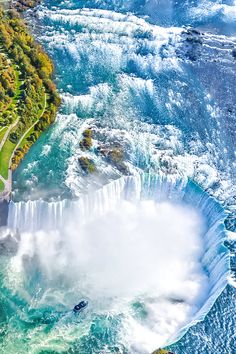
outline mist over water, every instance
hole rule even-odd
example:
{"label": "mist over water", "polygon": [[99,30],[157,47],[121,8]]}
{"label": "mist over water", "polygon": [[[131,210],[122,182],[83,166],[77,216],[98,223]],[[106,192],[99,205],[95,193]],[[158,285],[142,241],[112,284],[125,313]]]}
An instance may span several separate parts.
{"label": "mist over water", "polygon": [[[42,231],[35,235],[23,235],[21,243],[20,254],[29,248],[29,255],[37,254],[44,271],[51,278],[56,278],[61,276],[68,277],[72,283],[79,283],[82,274],[83,280],[84,292],[89,291],[88,296],[98,297],[108,296],[132,296],[136,294],[156,292],[158,288],[161,294],[176,289],[182,287],[181,298],[190,293],[184,289],[183,280],[195,271],[193,259],[199,260],[202,249],[200,239],[203,227],[201,218],[194,212],[182,207],[169,204],[156,204],[152,201],[146,201],[136,205],[125,201],[119,205],[119,209],[112,211],[100,216],[93,215],[90,221],[81,220],[74,214],[73,221],[62,230],[48,235]],[[194,273],[191,279],[194,283]]]}
{"label": "mist over water", "polygon": [[[229,259],[227,250],[223,244],[226,236],[224,225],[225,213],[219,204],[191,181],[160,178],[154,175],[142,175],[134,177],[124,177],[105,186],[96,192],[73,201],[46,202],[41,200],[15,203],[10,204],[8,224],[10,229],[17,232],[19,241],[18,250],[15,256],[7,256],[6,262],[3,266],[3,294],[8,296],[2,299],[10,312],[15,301],[19,306],[17,313],[12,315],[8,331],[4,336],[3,342],[7,352],[12,353],[12,341],[22,347],[22,336],[26,337],[24,349],[34,346],[39,351],[43,349],[87,354],[91,352],[100,353],[105,350],[112,353],[116,349],[122,353],[150,353],[160,346],[171,343],[183,336],[192,324],[204,319],[215,300],[225,288],[229,271]],[[82,299],[88,300],[89,306],[78,318],[72,313],[73,306]],[[15,332],[15,326],[20,327],[18,341],[11,339]]]}
{"label": "mist over water", "polygon": [[[203,250],[202,237],[205,228],[204,220],[198,212],[183,205],[174,205],[169,202],[157,203],[151,200],[141,201],[137,203],[125,200],[119,202],[118,206],[105,213],[99,215],[93,214],[89,218],[81,220],[75,210],[69,221],[62,229],[48,232],[43,230],[33,233],[22,233],[18,252],[9,264],[7,285],[14,286],[13,291],[19,293],[28,304],[29,308],[34,308],[42,318],[45,308],[54,308],[54,313],[71,309],[82,298],[88,299],[89,307],[83,321],[89,327],[99,314],[115,318],[122,316],[122,322],[115,338],[132,351],[143,353],[149,353],[165,343],[185,324],[193,317],[202,304],[209,287],[208,278],[201,265],[201,259]],[[73,341],[80,332],[80,327],[76,330],[74,322],[61,317],[50,335],[56,336],[57,326]],[[17,283],[13,282],[17,273]],[[112,340],[108,336],[108,343]]]}

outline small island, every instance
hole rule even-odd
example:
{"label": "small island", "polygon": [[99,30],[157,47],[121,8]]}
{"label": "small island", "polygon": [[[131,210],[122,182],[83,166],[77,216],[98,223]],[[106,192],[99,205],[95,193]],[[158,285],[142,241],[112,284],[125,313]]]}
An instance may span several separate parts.
{"label": "small island", "polygon": [[55,120],[56,115],[60,102],[60,98],[57,92],[56,87],[52,80],[52,76],[54,68],[52,62],[39,43],[36,42],[30,33],[25,22],[20,15],[23,10],[37,4],[36,1],[20,1],[12,2],[9,9],[4,9],[0,6],[0,199],[9,199],[11,192],[11,185],[12,173],[18,166],[30,148],[37,140],[40,136]]}

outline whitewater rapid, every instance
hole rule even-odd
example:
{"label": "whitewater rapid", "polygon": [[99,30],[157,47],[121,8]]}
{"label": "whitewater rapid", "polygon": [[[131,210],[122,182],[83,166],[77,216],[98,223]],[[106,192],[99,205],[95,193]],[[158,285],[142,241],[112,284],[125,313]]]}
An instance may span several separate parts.
{"label": "whitewater rapid", "polygon": [[[68,4],[60,3],[55,7],[40,7],[37,13],[36,25],[43,26],[44,30],[40,38],[55,60],[57,80],[63,100],[62,108],[56,124],[36,145],[32,153],[24,162],[15,177],[15,197],[22,196],[33,199],[65,195],[78,196],[82,193],[93,190],[124,174],[132,174],[143,170],[165,175],[182,176],[189,176],[234,211],[233,200],[235,189],[231,182],[235,177],[235,161],[233,112],[232,103],[235,96],[235,85],[233,85],[235,63],[232,53],[235,42],[235,37],[228,37],[223,34],[196,32],[180,27],[161,27],[145,18],[129,13],[121,13],[111,10],[110,6],[121,7],[123,11],[134,4],[110,4],[108,10],[103,8],[109,4],[101,2],[96,4],[95,8],[86,7],[87,1],[80,4],[72,2]],[[91,151],[81,151],[80,144],[83,132],[87,129],[91,129],[93,133],[93,145]],[[110,163],[102,152],[117,148],[123,152],[123,164]],[[96,174],[92,176],[86,175],[78,162],[80,158],[89,158],[96,166]],[[142,9],[159,5],[149,1]],[[219,77],[222,77],[222,85],[218,85]]]}

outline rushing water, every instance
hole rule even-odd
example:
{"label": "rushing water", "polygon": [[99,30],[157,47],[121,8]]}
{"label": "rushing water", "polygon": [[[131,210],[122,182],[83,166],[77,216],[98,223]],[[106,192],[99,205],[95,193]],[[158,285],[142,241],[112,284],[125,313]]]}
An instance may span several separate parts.
{"label": "rushing water", "polygon": [[[231,274],[230,283],[234,285],[235,256],[235,190],[236,174],[235,151],[235,83],[236,61],[235,57],[236,11],[235,1],[110,0],[50,1],[44,2],[30,18],[33,31],[55,61],[55,76],[63,101],[57,121],[37,142],[14,175],[14,201],[10,207],[9,226],[21,234],[21,240],[8,240],[13,246],[13,254],[2,257],[1,283],[2,287],[1,298],[3,304],[1,342],[4,353],[78,353],[82,354],[110,352],[129,353],[148,353],[161,345],[172,342],[184,335],[173,347],[177,354],[203,353],[228,354],[236,352],[236,341],[233,329],[236,323],[234,307],[236,293],[233,286],[225,287],[228,274],[228,254],[223,241],[231,251]],[[89,298],[90,306],[80,319],[64,314],[77,300],[77,296]],[[82,133],[89,128],[93,133],[93,145],[90,151],[81,150]],[[95,174],[85,174],[79,162],[82,156],[89,159],[95,166]],[[145,182],[129,184],[130,179],[139,182],[142,171],[154,177],[154,185]],[[226,217],[217,200],[229,214],[225,223],[229,231],[227,240],[223,223]],[[165,275],[169,282],[162,281],[161,267],[166,270]],[[204,192],[186,178],[196,181],[208,194]],[[111,150],[122,157],[117,159],[111,159]],[[148,283],[140,286],[138,273]],[[181,267],[172,274],[172,270],[177,263]],[[157,258],[152,249],[159,249]],[[114,273],[120,274],[115,282]],[[186,292],[180,291],[181,283]],[[119,261],[122,253],[124,263]]]}
{"label": "rushing water", "polygon": [[[2,299],[5,311],[10,312],[13,306],[18,306],[18,312],[12,316],[2,340],[4,350],[9,353],[16,349],[20,352],[33,351],[40,352],[49,351],[83,353],[117,352],[122,353],[150,353],[158,347],[172,343],[183,336],[193,324],[202,321],[226,286],[229,273],[229,252],[223,244],[227,237],[224,222],[226,215],[222,207],[191,181],[146,175],[141,176],[123,177],[76,201],[67,200],[56,202],[34,201],[11,203],[9,213],[8,228],[18,231],[17,253],[3,262]],[[79,298],[86,298],[89,302],[89,308],[83,316],[73,314],[70,307]],[[15,340],[16,329],[19,329]]]}

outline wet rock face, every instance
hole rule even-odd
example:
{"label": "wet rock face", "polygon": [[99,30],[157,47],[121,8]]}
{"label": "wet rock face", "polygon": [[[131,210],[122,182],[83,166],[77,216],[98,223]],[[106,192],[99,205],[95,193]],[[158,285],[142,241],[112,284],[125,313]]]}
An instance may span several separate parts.
{"label": "wet rock face", "polygon": [[8,211],[8,202],[5,200],[0,200],[0,228],[1,226],[5,226],[7,225]]}
{"label": "wet rock face", "polygon": [[11,7],[16,9],[20,12],[22,12],[30,8],[32,8],[31,9],[40,4],[41,0],[14,0],[12,1],[11,2]]}
{"label": "wet rock face", "polygon": [[13,254],[14,254],[17,252],[19,243],[17,238],[12,235],[8,234],[2,235],[1,234],[0,232],[0,255]]}
{"label": "wet rock face", "polygon": [[183,31],[182,36],[183,40],[182,41],[182,47],[177,50],[176,52],[177,56],[183,59],[186,58],[189,60],[194,61],[198,60],[201,56],[201,49],[203,42],[203,34],[197,30],[195,29],[188,29],[185,31]]}
{"label": "wet rock face", "polygon": [[101,146],[97,148],[97,150],[101,156],[102,155],[105,159],[105,161],[113,166],[124,175],[128,175],[129,173],[127,166],[125,164],[125,159],[126,157],[122,146],[118,143],[116,143],[106,146]]}

